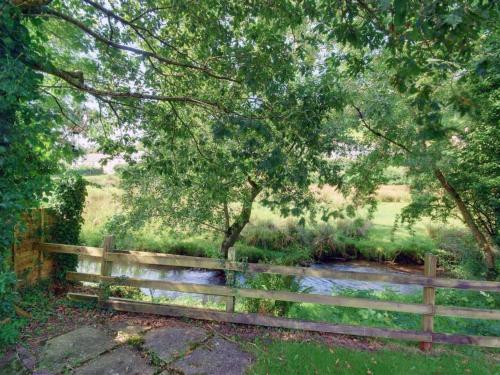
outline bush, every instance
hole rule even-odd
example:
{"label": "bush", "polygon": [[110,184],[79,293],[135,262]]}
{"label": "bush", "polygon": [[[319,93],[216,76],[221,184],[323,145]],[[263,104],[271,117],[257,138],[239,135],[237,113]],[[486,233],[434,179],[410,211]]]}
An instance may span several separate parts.
{"label": "bush", "polygon": [[71,171],[79,175],[84,176],[91,176],[100,175],[104,174],[104,171],[102,167],[101,167],[100,167],[80,166],[82,167],[76,167],[71,169]]}
{"label": "bush", "polygon": [[455,277],[464,278],[474,278],[483,279],[486,277],[487,269],[481,252],[478,248],[471,234],[466,229],[456,228],[448,228],[440,226],[427,226],[428,235],[435,241],[436,245],[442,252],[441,260],[444,264],[446,269],[451,270]]}
{"label": "bush", "polygon": [[109,292],[110,296],[121,298],[136,300],[142,300],[142,299],[144,295],[140,289],[141,288],[126,286],[111,286]]}
{"label": "bush", "polygon": [[0,350],[6,346],[14,343],[18,337],[19,333],[19,322],[13,318],[15,313],[14,305],[18,300],[18,294],[16,291],[16,277],[14,272],[6,271],[0,273]]}
{"label": "bush", "polygon": [[[53,242],[68,244],[78,244],[80,230],[83,223],[82,215],[85,203],[85,199],[87,194],[85,181],[79,174],[69,173],[60,177],[56,184],[49,201],[54,220],[51,226],[49,236]],[[56,281],[65,282],[66,272],[71,271],[75,271],[78,263],[78,256],[75,254],[53,254],[57,266],[54,273]]]}
{"label": "bush", "polygon": [[250,224],[246,227],[242,236],[242,239],[246,244],[268,250],[284,250],[293,245],[306,245],[307,241],[305,237],[306,230],[303,226],[299,226],[295,221],[288,221],[284,227],[280,227],[270,222],[262,221],[254,224]]}
{"label": "bush", "polygon": [[409,180],[407,176],[406,169],[403,167],[396,167],[390,166],[385,169],[384,173],[385,183],[391,185],[399,185],[408,184]]}
{"label": "bush", "polygon": [[358,238],[365,237],[372,225],[370,221],[362,218],[358,217],[354,219],[342,219],[337,221],[336,227],[342,236],[349,238]]}
{"label": "bush", "polygon": [[[262,274],[264,273],[254,275],[245,280],[244,286],[255,289],[268,290],[274,290],[296,292],[307,292],[309,288],[302,288],[294,276],[286,276],[274,274]],[[245,310],[252,313],[258,313],[279,316],[286,316],[290,310],[294,303],[294,302],[274,300],[255,298],[245,298],[243,301],[243,305]]]}

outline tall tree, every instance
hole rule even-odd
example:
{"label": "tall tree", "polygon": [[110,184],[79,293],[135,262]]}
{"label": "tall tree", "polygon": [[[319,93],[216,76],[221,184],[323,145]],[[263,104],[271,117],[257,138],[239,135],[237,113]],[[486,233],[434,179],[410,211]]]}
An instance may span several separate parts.
{"label": "tall tree", "polygon": [[[368,114],[358,99],[353,102],[355,112],[364,128],[388,147],[396,147],[400,157],[406,158],[410,155],[412,171],[419,171],[419,189],[425,193],[435,182],[446,194],[446,204],[458,210],[485,255],[491,277],[495,274],[495,254],[498,250],[495,241],[497,228],[492,230],[491,222],[483,226],[484,215],[474,211],[484,204],[489,206],[488,212],[494,212],[498,191],[484,184],[485,180],[492,182],[488,175],[492,170],[483,169],[483,176],[466,174],[456,162],[466,162],[458,153],[459,145],[453,145],[454,140],[461,140],[462,144],[475,143],[467,132],[458,130],[449,118],[450,106],[469,99],[459,95],[446,95],[444,88],[448,85],[456,86],[459,77],[474,71],[474,57],[485,38],[498,40],[495,30],[499,11],[497,2],[442,1],[427,1],[423,2],[395,0],[367,2],[362,1],[340,2],[333,11],[323,13],[317,30],[329,33],[332,39],[353,47],[340,57],[353,75],[373,67],[375,61],[387,74],[382,75],[405,100],[398,102],[409,111],[401,123],[379,122],[381,118],[397,115],[397,111],[386,115],[369,103],[375,123],[367,121]],[[428,194],[426,201],[419,199],[420,213],[425,207],[428,213],[435,208],[434,203],[440,198],[434,194],[432,200]],[[388,86],[382,86],[382,92],[373,94],[373,98],[378,98],[378,105],[391,105],[382,97],[386,95],[395,96]],[[470,196],[472,190],[477,190],[482,185],[482,204],[477,203],[478,195]],[[324,9],[333,4],[326,1],[321,3]],[[489,82],[496,73],[490,70],[491,76],[485,79]],[[497,95],[493,84],[491,91],[493,96]],[[476,134],[488,133],[479,130]]]}
{"label": "tall tree", "polygon": [[187,228],[191,231],[213,231],[221,236],[221,255],[226,257],[229,248],[238,240],[240,234],[250,219],[253,206],[256,201],[269,207],[280,210],[284,215],[300,216],[313,211],[315,201],[310,189],[312,183],[337,183],[339,166],[327,158],[331,153],[338,150],[331,137],[337,137],[326,120],[333,109],[342,106],[342,100],[337,87],[332,87],[331,78],[310,75],[290,82],[274,100],[271,114],[265,107],[255,107],[252,119],[231,115],[211,118],[188,107],[158,106],[152,107],[148,125],[143,125],[134,142],[140,142],[143,152],[139,160],[126,169],[122,176],[125,193],[122,198],[126,216],[116,221],[121,225],[139,224],[152,219],[160,220],[170,228]]}

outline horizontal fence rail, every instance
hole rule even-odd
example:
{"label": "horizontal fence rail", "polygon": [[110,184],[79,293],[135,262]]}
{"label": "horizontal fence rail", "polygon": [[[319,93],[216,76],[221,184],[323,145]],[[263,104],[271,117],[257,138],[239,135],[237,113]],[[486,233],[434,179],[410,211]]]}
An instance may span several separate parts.
{"label": "horizontal fence rail", "polygon": [[[500,338],[494,337],[463,335],[457,335],[438,333],[429,333],[418,331],[400,330],[384,328],[368,327],[335,324],[291,319],[257,314],[241,313],[230,313],[217,310],[142,302],[117,298],[111,298],[103,304],[118,311],[155,314],[160,315],[191,318],[204,320],[254,325],[302,330],[318,332],[384,338],[398,339],[414,341],[421,341],[448,344],[465,344],[496,348],[500,347]],[[97,302],[99,296],[75,293],[68,293],[69,298],[76,301]]]}
{"label": "horizontal fence rail", "polygon": [[[99,258],[102,263],[101,274],[92,274],[73,272],[66,273],[68,280],[174,291],[181,292],[221,296],[226,298],[226,312],[215,310],[149,303],[113,298],[105,299],[97,296],[69,293],[71,299],[84,300],[98,300],[103,304],[119,311],[142,312],[248,324],[375,337],[391,338],[420,341],[422,349],[429,350],[431,343],[467,344],[491,347],[500,347],[500,338],[496,337],[445,334],[433,332],[433,316],[441,316],[479,319],[500,320],[500,311],[485,309],[435,305],[435,298],[428,298],[429,292],[433,293],[434,288],[450,288],[481,291],[500,292],[500,282],[448,279],[428,276],[351,272],[298,267],[282,266],[258,263],[246,263],[229,260],[135,251],[111,251],[113,244],[112,236],[105,237],[104,248],[46,243],[34,243],[34,247],[42,252],[76,254],[87,257]],[[424,287],[424,303],[404,303],[363,298],[312,294],[283,291],[275,291],[219,285],[198,284],[136,278],[111,276],[112,262],[139,264],[158,267],[178,267],[259,273],[269,273],[294,276],[301,276],[418,285]],[[341,325],[319,322],[304,321],[253,314],[234,313],[234,298],[257,298],[328,305],[344,307],[372,309],[417,314],[423,316],[424,331],[408,331],[380,328]],[[426,259],[426,268],[435,276],[436,258],[430,254]],[[230,259],[235,259],[234,249],[231,249]]]}
{"label": "horizontal fence rail", "polygon": [[423,304],[403,303],[352,297],[333,296],[282,291],[273,291],[245,288],[235,288],[226,286],[175,282],[159,280],[152,280],[126,277],[115,277],[73,272],[67,272],[67,279],[71,281],[78,281],[99,283],[103,282],[115,285],[128,286],[200,294],[222,296],[228,296],[248,298],[260,298],[295,302],[312,303],[345,307],[362,308],[419,314],[429,314],[467,318],[500,320],[500,311],[482,309],[435,306]]}
{"label": "horizontal fence rail", "polygon": [[[218,259],[177,255],[135,251],[119,251],[109,252],[103,258],[107,261],[129,263],[136,263],[146,265],[225,270],[258,273],[269,273],[294,276],[353,280],[360,281],[383,282],[399,284],[406,284],[419,285],[424,287],[449,288],[482,291],[500,292],[500,282],[436,278],[414,275],[395,275],[346,271],[340,271],[321,269],[315,269],[307,267],[295,267],[256,263],[229,262],[222,259]],[[44,243],[35,243],[36,248],[40,250],[55,253],[79,254],[84,256],[102,258],[104,253],[102,248]]]}

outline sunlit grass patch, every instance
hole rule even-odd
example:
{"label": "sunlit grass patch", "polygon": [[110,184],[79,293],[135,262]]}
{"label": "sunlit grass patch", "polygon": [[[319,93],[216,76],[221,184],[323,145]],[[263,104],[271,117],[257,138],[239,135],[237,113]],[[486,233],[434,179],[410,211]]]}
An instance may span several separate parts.
{"label": "sunlit grass patch", "polygon": [[435,354],[429,355],[405,348],[404,353],[396,348],[389,350],[370,351],[337,347],[333,348],[309,342],[298,342],[276,341],[268,345],[259,340],[255,346],[249,346],[255,353],[257,360],[255,365],[248,373],[253,374],[271,374],[357,374],[361,375],[390,374],[409,374],[422,375],[426,374],[457,375],[471,374],[478,375],[497,375],[500,370],[499,364],[492,361],[485,355],[477,350],[467,355],[445,350]]}

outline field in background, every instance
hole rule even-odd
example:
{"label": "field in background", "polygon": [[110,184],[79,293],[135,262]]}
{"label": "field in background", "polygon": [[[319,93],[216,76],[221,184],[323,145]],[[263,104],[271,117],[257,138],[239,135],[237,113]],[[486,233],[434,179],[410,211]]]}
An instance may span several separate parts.
{"label": "field in background", "polygon": [[[371,260],[392,260],[396,259],[412,262],[428,251],[436,251],[436,245],[429,235],[429,226],[444,225],[426,220],[416,223],[411,231],[405,227],[399,227],[394,231],[394,220],[409,200],[408,188],[404,185],[386,185],[381,187],[377,195],[379,203],[373,218],[360,229],[361,235],[339,237],[332,228],[319,225],[322,240],[335,242],[333,255],[357,256]],[[291,262],[306,260],[312,253],[316,258],[321,250],[308,251],[306,243],[301,249],[293,248],[294,254],[283,246],[276,246],[276,236],[287,237],[293,231],[297,232],[296,220],[292,218],[285,218],[265,207],[256,204],[252,214],[251,222],[243,234],[244,240],[237,245],[240,253],[255,261],[267,258],[291,257]],[[217,256],[219,239],[207,234],[173,233],[153,222],[125,238],[117,239],[118,247],[124,249],[136,249],[167,252],[199,256]],[[120,210],[120,205],[116,199],[120,197],[119,180],[117,175],[86,176],[90,183],[84,217],[85,221],[81,234],[82,243],[91,246],[99,246],[106,231],[106,222]],[[325,187],[319,192],[320,200],[326,204],[339,206],[345,199],[331,187]],[[340,231],[349,231],[352,224],[348,219],[329,223]],[[366,217],[366,212],[360,212],[359,217]],[[459,226],[458,221],[447,225]]]}

